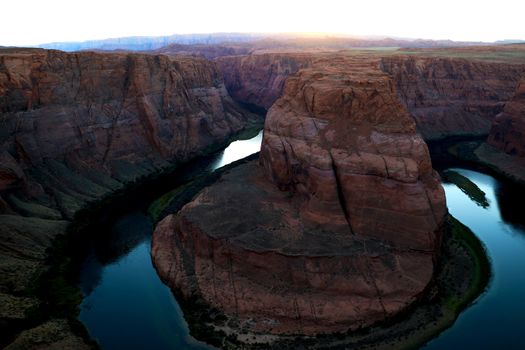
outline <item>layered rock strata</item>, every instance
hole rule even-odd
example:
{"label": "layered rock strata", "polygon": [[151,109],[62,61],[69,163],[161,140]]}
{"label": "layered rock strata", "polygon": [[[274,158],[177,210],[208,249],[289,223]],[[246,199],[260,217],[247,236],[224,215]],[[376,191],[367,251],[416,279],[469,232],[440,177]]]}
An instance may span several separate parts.
{"label": "layered rock strata", "polygon": [[337,332],[364,327],[402,312],[421,297],[431,282],[440,242],[440,228],[446,213],[444,193],[437,174],[432,168],[426,144],[416,132],[415,123],[397,96],[396,85],[388,75],[381,71],[379,60],[341,57],[322,60],[290,77],[286,82],[282,97],[268,110],[260,162],[237,167],[224,175],[220,181],[204,190],[177,214],[166,217],[156,228],[153,239],[152,255],[159,274],[168,285],[186,297],[196,296],[240,322],[243,331],[283,334],[313,334]]}
{"label": "layered rock strata", "polygon": [[510,155],[525,158],[525,77],[520,83],[512,98],[505,106],[503,112],[496,117],[494,121],[488,138],[487,143],[501,150]]}
{"label": "layered rock strata", "polygon": [[475,60],[448,58],[411,57],[384,57],[381,66],[384,71],[391,74],[396,83],[399,95],[416,122],[418,130],[427,141],[452,136],[460,136],[487,135],[490,130],[494,117],[502,111],[506,102],[512,98],[516,87],[521,77],[525,75],[525,65],[521,64],[486,62]]}
{"label": "layered rock strata", "polygon": [[243,56],[222,57],[216,60],[216,61],[223,75],[225,82],[227,88],[233,98],[244,103],[248,103],[267,110],[281,95],[285,80],[290,75],[295,73],[301,68],[310,66],[321,54],[301,53],[268,53]]}
{"label": "layered rock strata", "polygon": [[[525,65],[514,62],[507,63],[443,57],[403,56],[390,54],[381,59],[381,69],[392,76],[401,100],[416,122],[417,129],[427,141],[452,136],[471,136],[488,135],[494,117],[502,111],[506,102],[511,99],[519,81],[525,74]],[[227,88],[236,100],[268,109],[281,95],[285,79],[302,68],[308,67],[328,57],[355,56],[351,51],[344,53],[270,53],[246,56],[224,57],[217,60],[225,79]],[[369,53],[369,57],[381,57],[382,54]],[[447,56],[438,50],[434,54]]]}
{"label": "layered rock strata", "polygon": [[1,49],[0,55],[0,237],[2,244],[0,253],[0,326],[10,327],[11,322],[23,320],[26,311],[40,304],[28,292],[45,266],[46,251],[57,235],[65,233],[68,222],[88,203],[97,200],[130,182],[211,150],[227,140],[235,133],[262,119],[239,107],[231,98],[214,63],[203,59],[134,54],[68,53],[35,49]]}

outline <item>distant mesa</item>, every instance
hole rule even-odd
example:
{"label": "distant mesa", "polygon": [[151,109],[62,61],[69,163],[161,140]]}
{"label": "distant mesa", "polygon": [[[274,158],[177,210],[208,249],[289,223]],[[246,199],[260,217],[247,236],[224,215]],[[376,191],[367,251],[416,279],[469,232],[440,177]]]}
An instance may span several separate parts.
{"label": "distant mesa", "polygon": [[251,50],[270,49],[310,49],[317,48],[335,50],[351,48],[382,47],[405,47],[418,48],[441,47],[453,47],[484,44],[479,42],[458,42],[446,40],[402,39],[383,37],[368,38],[364,37],[353,37],[334,35],[317,36],[313,37],[298,33],[271,34],[265,33],[210,33],[206,34],[179,34],[168,36],[160,36],[154,37],[140,36],[116,38],[78,42],[59,42],[42,44],[37,47],[48,49],[56,49],[66,51],[95,50],[120,50],[143,51],[156,50],[173,44],[182,45],[220,45],[224,46],[233,45],[240,45]]}

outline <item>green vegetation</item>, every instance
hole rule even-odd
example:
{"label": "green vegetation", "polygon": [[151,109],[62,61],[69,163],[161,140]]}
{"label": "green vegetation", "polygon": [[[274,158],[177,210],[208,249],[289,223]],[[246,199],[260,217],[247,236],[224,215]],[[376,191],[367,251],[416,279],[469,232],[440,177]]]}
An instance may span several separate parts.
{"label": "green vegetation", "polygon": [[211,173],[200,176],[183,185],[182,185],[171,191],[166,193],[151,203],[148,209],[148,213],[152,218],[155,223],[161,220],[166,216],[177,212],[187,203],[193,199],[201,190],[217,181],[223,173],[239,165],[255,159],[259,156],[259,153],[255,153],[245,158],[238,160],[220,168]]}
{"label": "green vegetation", "polygon": [[163,195],[151,204],[148,209],[148,213],[154,221],[152,222],[157,222],[161,220],[164,212],[174,198],[183,196],[190,188],[193,182],[193,181],[185,184]]}
{"label": "green vegetation", "polygon": [[436,49],[416,49],[412,50],[408,49],[400,49],[395,54],[412,55],[428,57],[455,58],[492,62],[507,63],[521,63],[525,62],[525,50],[514,49],[502,50],[501,48],[498,50],[492,50],[488,46],[485,50],[481,49],[476,50],[465,48],[467,49],[462,48]]}
{"label": "green vegetation", "polygon": [[473,268],[472,279],[469,287],[466,292],[461,295],[449,295],[445,301],[445,305],[448,310],[454,314],[458,314],[484,290],[488,284],[490,278],[491,270],[490,263],[483,245],[479,239],[474,235],[470,229],[453,217],[449,216],[447,223],[453,239],[460,243],[463,248],[467,251],[473,262]]}
{"label": "green vegetation", "polygon": [[414,48],[378,47],[351,49],[344,50],[345,53],[352,56],[359,55],[382,57],[387,56],[396,56],[403,55],[424,57],[437,58],[463,59],[497,63],[502,63],[523,64],[525,61],[525,45],[506,45],[496,47],[492,46],[460,47],[444,48]]}
{"label": "green vegetation", "polygon": [[490,205],[486,197],[484,192],[474,183],[466,177],[455,171],[451,170],[448,170],[442,173],[442,179],[446,182],[454,184],[472,200],[479,206],[486,208]]}

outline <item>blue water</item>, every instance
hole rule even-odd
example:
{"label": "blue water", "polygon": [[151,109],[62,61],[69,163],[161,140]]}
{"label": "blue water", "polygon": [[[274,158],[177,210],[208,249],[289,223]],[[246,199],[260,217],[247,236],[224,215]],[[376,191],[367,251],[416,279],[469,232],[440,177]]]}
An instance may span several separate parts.
{"label": "blue water", "polygon": [[[158,278],[150,257],[150,242],[153,225],[143,210],[136,210],[123,215],[110,227],[108,235],[104,237],[104,244],[93,247],[92,253],[87,257],[82,270],[80,285],[85,295],[81,308],[80,319],[86,326],[91,336],[105,349],[211,349],[208,345],[199,342],[191,337],[179,306],[169,290]],[[478,298],[475,303],[463,312],[453,326],[426,345],[424,349],[525,349],[525,340],[522,329],[525,324],[525,210],[521,193],[487,175],[463,169],[455,169],[475,183],[485,192],[490,205],[486,208],[479,206],[453,184],[444,184],[449,212],[472,230],[485,245],[492,263],[493,277],[485,293]],[[213,159],[203,171],[210,171],[259,151],[262,134],[250,140],[235,142]]]}
{"label": "blue water", "polygon": [[[136,210],[121,216],[108,230],[102,244],[95,245],[83,265],[80,276],[80,286],[85,296],[81,306],[81,312],[79,318],[87,328],[91,337],[98,341],[102,349],[210,349],[211,347],[192,338],[180,308],[168,287],[161,282],[153,266],[150,255],[151,239],[153,224],[144,210]],[[262,132],[252,139],[234,142],[222,152],[212,159],[202,172],[211,171],[237,160],[259,151],[262,138]]]}
{"label": "blue water", "polygon": [[[478,298],[475,303],[462,313],[454,325],[428,344],[424,349],[458,349],[462,348],[479,349],[525,349],[525,233],[523,226],[525,222],[525,208],[523,204],[523,197],[512,201],[513,188],[503,188],[503,184],[492,177],[477,172],[461,169],[454,169],[471,180],[485,193],[490,205],[486,210],[472,201],[453,184],[444,184],[448,207],[451,214],[471,229],[485,245],[492,264],[493,277],[485,293]],[[512,203],[501,203],[502,198],[508,199],[510,195]],[[521,215],[513,215],[513,210],[521,211]],[[504,219],[502,214],[507,214],[512,220]],[[510,212],[501,211],[502,208]]]}

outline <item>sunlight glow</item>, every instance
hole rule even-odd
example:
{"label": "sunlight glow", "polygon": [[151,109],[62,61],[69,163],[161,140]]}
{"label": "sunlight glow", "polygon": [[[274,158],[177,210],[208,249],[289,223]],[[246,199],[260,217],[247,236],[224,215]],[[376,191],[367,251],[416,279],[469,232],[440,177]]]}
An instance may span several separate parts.
{"label": "sunlight glow", "polygon": [[525,39],[525,28],[522,23],[525,4],[522,0],[475,1],[465,0],[402,0],[398,1],[378,0],[359,1],[329,0],[272,0],[258,1],[236,0],[173,0],[169,1],[157,0],[94,0],[87,2],[64,0],[26,0],[22,1],[3,1],[1,6],[2,16],[0,23],[0,45],[30,45],[60,41],[79,41],[129,36],[157,36],[182,33],[241,32],[290,32],[335,33],[359,36],[390,36],[412,38],[488,41],[507,39]]}

